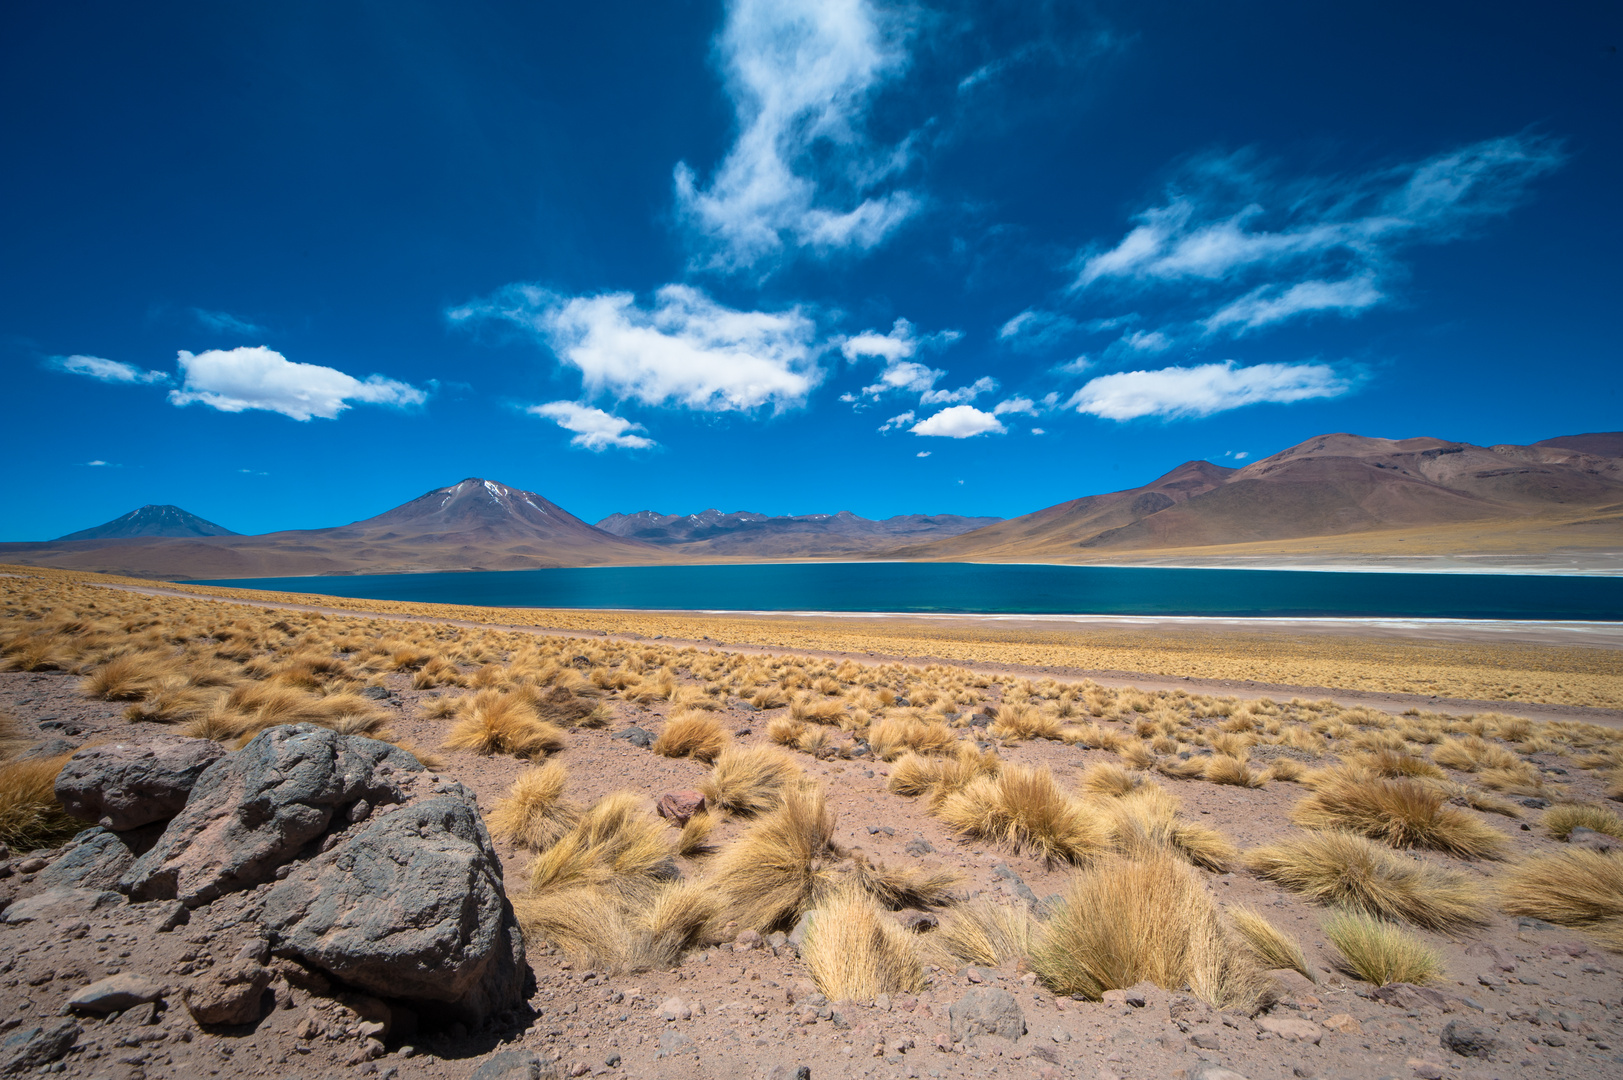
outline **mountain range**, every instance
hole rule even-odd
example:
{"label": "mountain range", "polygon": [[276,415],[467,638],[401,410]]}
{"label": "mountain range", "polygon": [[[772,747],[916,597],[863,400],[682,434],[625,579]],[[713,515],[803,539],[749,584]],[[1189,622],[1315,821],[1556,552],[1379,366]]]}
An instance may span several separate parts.
{"label": "mountain range", "polygon": [[689,515],[664,515],[654,511],[612,515],[597,522],[597,527],[615,535],[661,545],[680,546],[685,554],[780,558],[852,554],[888,550],[901,544],[925,542],[946,538],[998,523],[1002,518],[908,514],[875,521],[844,511],[834,514],[771,517],[747,511],[727,513],[711,509]]}
{"label": "mountain range", "polygon": [[940,515],[903,515],[875,522],[849,513],[775,517],[749,512],[666,515],[651,511],[612,515],[592,526],[532,492],[473,477],[375,516],[341,527],[240,536],[173,507],[144,507],[112,522],[49,542],[0,544],[0,561],[168,578],[224,578],[838,557],[944,561],[1013,561],[1227,565],[1380,563],[1391,566],[1416,557],[1485,560],[1475,566],[1539,559],[1580,568],[1600,562],[1623,568],[1623,431],[1558,437],[1527,445],[1480,446],[1429,437],[1392,440],[1347,434],[1321,435],[1240,468],[1189,461],[1142,487],[1082,497],[1008,520]]}

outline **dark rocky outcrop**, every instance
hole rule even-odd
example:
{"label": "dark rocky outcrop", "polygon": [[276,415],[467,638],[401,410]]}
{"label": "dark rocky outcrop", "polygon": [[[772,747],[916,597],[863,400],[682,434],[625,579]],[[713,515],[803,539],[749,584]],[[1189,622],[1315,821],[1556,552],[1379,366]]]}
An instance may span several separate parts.
{"label": "dark rocky outcrop", "polygon": [[195,783],[207,768],[226,754],[223,748],[211,740],[184,737],[159,732],[137,739],[103,744],[80,750],[65,765],[54,784],[57,797],[69,814],[117,832],[173,818],[184,807]]}

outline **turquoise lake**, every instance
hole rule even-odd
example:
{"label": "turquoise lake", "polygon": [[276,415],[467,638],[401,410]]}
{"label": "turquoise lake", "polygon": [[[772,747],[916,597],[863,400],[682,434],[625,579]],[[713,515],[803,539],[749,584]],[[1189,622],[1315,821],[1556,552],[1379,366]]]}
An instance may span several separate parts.
{"label": "turquoise lake", "polygon": [[1250,617],[1369,617],[1554,620],[1623,620],[1623,578],[1542,575],[1448,574],[927,563],[805,563],[544,569],[540,570],[212,580],[202,584],[369,599],[490,606],[666,610],[878,612],[909,613],[1163,615]]}

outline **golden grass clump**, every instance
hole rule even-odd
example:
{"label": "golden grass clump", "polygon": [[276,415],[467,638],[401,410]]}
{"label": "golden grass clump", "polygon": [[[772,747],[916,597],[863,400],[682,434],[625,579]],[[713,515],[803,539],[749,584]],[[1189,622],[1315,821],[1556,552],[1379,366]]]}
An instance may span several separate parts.
{"label": "golden grass clump", "polygon": [[952,756],[925,757],[911,752],[893,765],[888,786],[890,791],[909,797],[929,795],[932,811],[948,796],[962,789],[977,778],[996,776],[1003,764],[994,751],[981,751],[969,741],[959,741]]}
{"label": "golden grass clump", "polygon": [[1097,808],[1107,825],[1114,850],[1130,858],[1147,858],[1161,852],[1170,853],[1200,867],[1224,873],[1238,857],[1238,851],[1225,835],[1211,828],[1186,822],[1179,817],[1180,802],[1158,784],[1146,784],[1126,795],[1104,801]]}
{"label": "golden grass clump", "polygon": [[720,851],[709,885],[726,900],[727,915],[741,927],[766,932],[791,924],[799,915],[812,906],[821,883],[843,853],[833,844],[834,821],[820,786],[796,785],[783,790],[781,806],[754,822],[734,843]]}
{"label": "golden grass clump", "polygon": [[654,752],[669,757],[691,757],[704,762],[714,762],[727,745],[728,737],[720,722],[705,711],[683,709],[671,713],[651,747]]}
{"label": "golden grass clump", "polygon": [[623,901],[649,897],[657,883],[675,878],[677,872],[663,822],[643,809],[640,797],[630,792],[616,792],[604,797],[580,815],[572,829],[539,854],[530,867],[530,894],[535,897],[553,890],[590,886],[613,893]]}
{"label": "golden grass clump", "polygon": [[1466,772],[1475,772],[1485,769],[1514,769],[1523,764],[1522,759],[1513,752],[1497,746],[1478,736],[1470,736],[1462,739],[1445,739],[1436,746],[1432,753],[1432,761],[1438,765]]}
{"label": "golden grass clump", "polygon": [[86,827],[85,823],[68,815],[56,798],[54,787],[57,776],[71,755],[63,756],[14,760],[0,764],[0,841],[17,853],[56,846]]}
{"label": "golden grass clump", "polygon": [[[996,968],[1008,961],[1029,956],[1040,925],[1027,905],[1020,902],[996,901],[981,896],[967,902],[947,909],[941,917],[938,928],[931,936],[932,944],[943,949],[956,963],[969,963]],[[940,964],[949,968],[958,964]]]}
{"label": "golden grass clump", "polygon": [[1227,913],[1231,924],[1258,959],[1260,965],[1268,969],[1293,969],[1313,982],[1317,981],[1298,942],[1290,936],[1277,928],[1260,913],[1250,907],[1238,906],[1227,909]]}
{"label": "golden grass clump", "polygon": [[797,746],[809,730],[808,725],[785,716],[775,718],[768,722],[767,735],[770,742],[786,746]]}
{"label": "golden grass clump", "polygon": [[1216,1008],[1237,1008],[1254,1013],[1271,1001],[1271,985],[1249,950],[1238,947],[1192,867],[1164,853],[1144,859],[1104,858],[1074,875],[1062,899],[1039,934],[1031,954],[1031,966],[1050,991],[1098,1000],[1106,990],[1127,988],[1145,980],[1172,990],[1188,988],[1199,998]]}
{"label": "golden grass clump", "polygon": [[1111,762],[1094,762],[1084,771],[1080,784],[1083,790],[1093,795],[1116,797],[1127,795],[1139,787],[1144,781],[1143,774],[1129,770]]}
{"label": "golden grass clump", "polygon": [[923,969],[912,935],[887,915],[869,894],[854,885],[832,891],[811,913],[800,954],[819,990],[832,1001],[870,1001],[882,994],[915,993],[924,987]]}
{"label": "golden grass clump", "polygon": [[483,755],[500,753],[522,758],[539,758],[562,749],[566,742],[565,734],[559,727],[540,718],[532,705],[521,696],[486,688],[463,700],[459,716],[443,744],[445,749],[469,751]]}
{"label": "golden grass clump", "polygon": [[1404,750],[1385,748],[1370,753],[1347,755],[1346,759],[1348,763],[1362,768],[1378,776],[1387,778],[1414,777],[1444,778],[1447,774],[1434,763]]}
{"label": "golden grass clump", "polygon": [[1512,868],[1500,887],[1500,904],[1507,913],[1536,918],[1559,925],[1585,929],[1595,933],[1610,950],[1623,952],[1623,856],[1578,848],[1532,857]]}
{"label": "golden grass clump", "polygon": [[1333,913],[1323,920],[1324,933],[1340,954],[1338,965],[1346,972],[1378,986],[1399,982],[1420,985],[1441,980],[1443,972],[1440,954],[1411,933],[1364,911],[1346,910]]}
{"label": "golden grass clump", "polygon": [[943,870],[911,870],[890,868],[881,863],[871,862],[861,853],[852,854],[848,867],[842,868],[850,880],[887,909],[917,908],[922,909],[944,905],[951,900],[950,890],[960,879],[955,872]]}
{"label": "golden grass clump", "polygon": [[496,802],[486,819],[492,835],[533,851],[544,851],[575,827],[580,817],[580,810],[562,796],[568,779],[565,768],[557,761],[525,770],[514,781],[507,795]]}
{"label": "golden grass clump", "polygon": [[1219,753],[1211,756],[1206,760],[1202,774],[1207,781],[1216,784],[1255,788],[1261,787],[1265,782],[1265,775],[1251,769],[1244,760],[1225,754]]}
{"label": "golden grass clump", "polygon": [[1009,703],[999,706],[988,729],[989,734],[1000,739],[1014,740],[1038,738],[1055,740],[1060,737],[1062,725],[1058,718],[1028,704]]}
{"label": "golden grass clump", "polygon": [[676,844],[677,853],[689,859],[709,854],[715,849],[708,842],[716,824],[716,818],[708,812],[702,812],[692,815],[681,829]]}
{"label": "golden grass clump", "polygon": [[1109,848],[1108,832],[1080,801],[1062,793],[1049,770],[1006,765],[996,775],[977,779],[942,799],[935,812],[949,826],[962,833],[1035,854],[1048,862],[1076,862]]}
{"label": "golden grass clump", "polygon": [[1254,872],[1319,904],[1355,908],[1392,919],[1401,919],[1428,929],[1452,929],[1487,923],[1489,916],[1485,900],[1479,888],[1462,874],[1406,857],[1364,837],[1344,831],[1307,832],[1248,852],[1244,860]]}
{"label": "golden grass clump", "polygon": [[801,775],[800,769],[788,754],[769,746],[729,747],[716,756],[711,772],[696,786],[709,805],[723,812],[751,816],[773,809],[778,805],[782,789]]}
{"label": "golden grass clump", "polygon": [[1316,779],[1313,793],[1297,804],[1290,814],[1294,823],[1310,829],[1342,829],[1380,840],[1396,847],[1422,847],[1468,858],[1499,858],[1508,843],[1503,834],[1459,808],[1446,805],[1444,792],[1407,778],[1385,779],[1355,766],[1322,771]]}
{"label": "golden grass clump", "polygon": [[87,696],[108,701],[135,701],[145,696],[163,681],[179,674],[179,667],[170,655],[151,652],[135,652],[115,657],[95,668],[81,681],[81,690]]}
{"label": "golden grass clump", "polygon": [[1617,838],[1623,839],[1623,817],[1609,809],[1599,805],[1570,803],[1553,805],[1543,814],[1542,823],[1552,836],[1563,841],[1567,840],[1574,829],[1582,827]]}
{"label": "golden grass clump", "polygon": [[892,761],[909,751],[924,755],[951,753],[959,735],[944,723],[908,717],[884,718],[873,724],[868,731],[869,744],[876,757],[884,761]]}

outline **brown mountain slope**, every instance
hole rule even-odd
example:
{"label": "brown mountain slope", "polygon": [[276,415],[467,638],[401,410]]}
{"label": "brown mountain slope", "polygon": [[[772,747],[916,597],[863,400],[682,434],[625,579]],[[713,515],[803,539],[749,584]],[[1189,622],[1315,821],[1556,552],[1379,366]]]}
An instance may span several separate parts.
{"label": "brown mountain slope", "polygon": [[1541,552],[1562,549],[1623,549],[1623,458],[1577,448],[1613,449],[1623,436],[1589,435],[1525,446],[1482,447],[1432,438],[1393,440],[1334,434],[1321,436],[1237,470],[1190,461],[1144,487],[1076,500],[950,539],[891,553],[894,558],[1099,562],[1174,554],[1233,555],[1296,552],[1318,555],[1397,553]]}
{"label": "brown mountain slope", "polygon": [[438,489],[377,516],[337,528],[277,532],[253,536],[0,544],[0,561],[120,573],[145,577],[198,579],[554,567],[668,561],[669,557],[660,548],[600,531],[532,492],[472,477],[449,487]]}

